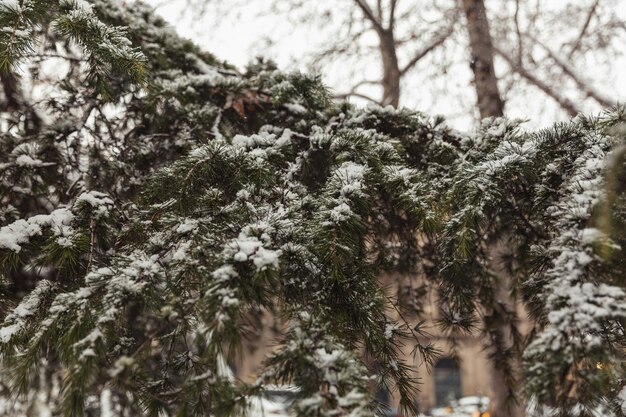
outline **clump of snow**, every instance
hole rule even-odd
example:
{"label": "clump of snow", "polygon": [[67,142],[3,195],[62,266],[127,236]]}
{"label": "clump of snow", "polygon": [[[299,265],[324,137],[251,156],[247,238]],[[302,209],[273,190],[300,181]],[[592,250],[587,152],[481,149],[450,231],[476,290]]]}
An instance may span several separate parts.
{"label": "clump of snow", "polygon": [[93,7],[91,4],[84,0],[63,0],[59,3],[63,6],[68,7],[70,7],[80,11],[84,13],[91,14],[93,13]]}
{"label": "clump of snow", "polygon": [[90,348],[86,348],[86,349],[82,351],[79,357],[79,360],[84,361],[86,358],[91,357],[95,357],[96,355],[94,349]]}
{"label": "clump of snow", "polygon": [[267,147],[273,145],[276,141],[276,135],[262,131],[258,133],[260,134],[255,134],[248,136],[238,134],[233,137],[231,142],[234,147],[239,148],[250,149],[260,147]]}
{"label": "clump of snow", "polygon": [[392,180],[398,180],[402,182],[405,186],[411,186],[414,181],[414,177],[417,175],[417,171],[414,169],[404,167],[396,166],[389,166],[384,169],[385,174]]}
{"label": "clump of snow", "polygon": [[221,288],[215,292],[220,296],[221,300],[221,304],[225,306],[237,306],[241,303],[240,302],[238,298],[236,298],[235,293],[232,289],[225,288]]}
{"label": "clump of snow", "polygon": [[342,358],[344,352],[340,350],[333,350],[329,352],[325,349],[317,349],[315,353],[316,355],[317,364],[319,368],[329,368],[336,367],[337,362]]}
{"label": "clump of snow", "polygon": [[381,115],[393,115],[397,114],[400,110],[395,108],[394,107],[390,105],[382,106],[378,104],[369,102],[371,103],[366,103],[365,110],[369,112],[374,112]]}
{"label": "clump of snow", "polygon": [[73,242],[71,238],[63,236],[61,236],[56,239],[56,243],[60,246],[67,247],[71,247],[73,246]]}
{"label": "clump of snow", "polygon": [[127,356],[120,356],[115,362],[113,368],[108,371],[109,376],[115,378],[125,371],[125,369],[133,367],[135,363],[134,358]]}
{"label": "clump of snow", "polygon": [[206,152],[206,148],[204,147],[198,147],[193,149],[189,152],[188,156],[192,158],[199,159],[204,157]]}
{"label": "clump of snow", "polygon": [[217,357],[217,375],[221,378],[231,381],[235,381],[235,376],[232,370],[228,364],[224,355],[220,354]]}
{"label": "clump of snow", "polygon": [[399,327],[397,323],[387,323],[385,326],[385,330],[384,332],[385,338],[389,340],[393,338],[394,332],[395,332],[400,329],[400,325]]}
{"label": "clump of snow", "polygon": [[269,249],[268,246],[272,243],[269,234],[273,229],[265,222],[261,221],[245,226],[241,231],[238,237],[227,243],[224,248],[223,254],[226,259],[231,259],[236,262],[243,262],[252,261],[258,271],[263,270],[269,267],[276,268],[278,265],[278,261],[281,254],[280,250]]}
{"label": "clump of snow", "polygon": [[329,217],[332,222],[336,223],[340,223],[350,219],[354,214],[352,210],[348,204],[343,202],[338,205],[332,208],[329,212]]}
{"label": "clump of snow", "polygon": [[277,139],[274,145],[277,148],[281,148],[290,144],[291,140],[292,137],[294,132],[287,128],[283,132],[281,136]]}
{"label": "clump of snow", "polygon": [[178,245],[177,249],[172,253],[172,259],[176,261],[181,261],[187,258],[188,256],[188,252],[191,246],[192,242],[193,241],[188,241],[182,243]]}
{"label": "clump of snow", "polygon": [[287,103],[283,104],[287,109],[293,113],[298,114],[303,114],[307,112],[306,108],[300,104],[294,103]]}
{"label": "clump of snow", "polygon": [[115,414],[113,410],[112,395],[111,390],[107,388],[102,390],[100,397],[100,417],[115,417]]}
{"label": "clump of snow", "polygon": [[185,221],[179,225],[177,229],[176,228],[176,233],[183,234],[190,232],[194,230],[198,227],[198,221],[194,219],[185,219]]}
{"label": "clump of snow", "polygon": [[44,162],[38,159],[35,159],[28,155],[21,155],[17,157],[15,161],[18,166],[33,167],[38,167],[44,165]]}
{"label": "clump of snow", "polygon": [[10,324],[12,325],[5,326],[1,328],[0,329],[0,343],[7,343],[11,340],[13,336],[19,332],[23,328],[17,324]]}
{"label": "clump of snow", "polygon": [[351,208],[352,199],[363,197],[365,188],[364,182],[368,169],[363,165],[348,161],[336,168],[329,182],[329,191],[334,192],[337,197],[331,198],[326,210],[321,214],[326,218],[322,223],[326,225],[341,223],[348,220],[356,215]]}
{"label": "clump of snow", "polygon": [[239,275],[238,274],[232,265],[225,265],[221,267],[212,272],[212,276],[216,279],[222,281],[228,280],[231,278],[235,278]]}
{"label": "clump of snow", "polygon": [[229,249],[233,251],[233,260],[237,262],[245,262],[251,259],[257,270],[262,270],[268,267],[277,267],[280,254],[280,250],[273,250],[265,248],[262,241],[255,237],[241,236],[237,239],[229,244]]}
{"label": "clump of snow", "polygon": [[214,87],[226,82],[233,82],[232,78],[228,80],[226,78],[213,68],[206,65],[196,58],[191,58],[197,63],[204,67],[205,73],[201,74],[185,74],[181,73],[175,80],[165,79],[159,79],[159,86],[166,92],[177,94],[181,91],[185,91],[189,92],[190,86],[193,91],[202,91],[208,88]]}
{"label": "clump of snow", "polygon": [[20,219],[4,227],[0,228],[0,249],[4,248],[16,252],[21,252],[21,245],[28,243],[33,236],[41,235],[45,227],[50,227],[56,235],[60,235],[64,236],[68,235],[72,232],[68,227],[74,218],[73,214],[69,209],[61,208],[54,211],[46,215],[36,215],[25,220]]}
{"label": "clump of snow", "polygon": [[487,133],[493,136],[499,137],[504,135],[505,134],[507,125],[506,124],[506,119],[502,118],[499,118],[488,128]]}
{"label": "clump of snow", "polygon": [[94,207],[98,207],[102,205],[109,205],[113,204],[113,200],[110,199],[107,194],[96,191],[83,192],[78,198],[77,196],[76,202],[85,202]]}
{"label": "clump of snow", "polygon": [[76,198],[75,204],[78,205],[82,203],[86,204],[90,206],[94,209],[94,215],[99,218],[107,215],[110,207],[115,203],[113,201],[107,194],[96,191],[89,191],[83,193]]}
{"label": "clump of snow", "polygon": [[257,270],[262,270],[269,266],[274,267],[278,267],[278,261],[280,254],[280,250],[269,250],[263,247],[260,247],[253,258],[253,264],[256,266]]}
{"label": "clump of snow", "polygon": [[0,8],[4,8],[12,10],[19,10],[21,9],[18,0],[1,0],[0,3]]}
{"label": "clump of snow", "polygon": [[26,325],[26,321],[30,316],[34,315],[46,295],[54,288],[52,283],[47,280],[42,280],[37,285],[34,290],[30,292],[27,296],[23,298],[19,305],[5,318],[2,329],[0,327],[0,343],[7,343],[11,340],[13,336],[22,331]]}
{"label": "clump of snow", "polygon": [[364,187],[363,180],[366,173],[366,168],[362,165],[351,162],[344,162],[335,172],[335,174],[343,184],[339,193],[344,197],[353,194],[361,193]]}

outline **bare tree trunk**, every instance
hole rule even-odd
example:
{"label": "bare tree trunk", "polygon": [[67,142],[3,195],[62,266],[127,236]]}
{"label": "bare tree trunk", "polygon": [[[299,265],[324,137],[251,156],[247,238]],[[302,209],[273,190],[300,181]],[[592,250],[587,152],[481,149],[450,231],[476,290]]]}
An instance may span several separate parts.
{"label": "bare tree trunk", "polygon": [[471,62],[470,66],[474,74],[475,86],[477,97],[477,105],[479,109],[481,118],[492,116],[502,116],[504,105],[498,90],[497,79],[495,75],[493,60],[494,53],[489,28],[486,12],[483,0],[462,0],[463,9],[466,16],[471,52]]}
{"label": "bare tree trunk", "polygon": [[[483,0],[462,0],[463,7],[466,18],[471,51],[471,68],[474,74],[477,103],[481,118],[503,116],[504,105],[499,92],[494,67],[494,50],[485,8]],[[525,414],[522,406],[513,402],[510,397],[512,383],[510,372],[500,367],[495,357],[491,359],[490,367],[491,399],[490,408],[492,417],[521,417]],[[492,327],[491,333],[501,335],[503,343],[511,342],[510,324],[501,315],[496,315],[487,325]],[[499,298],[510,308],[515,309],[515,304],[508,294],[507,280],[501,280],[496,291]],[[517,368],[520,363],[519,358],[512,358],[513,366]],[[506,348],[510,346],[491,347],[494,348]]]}
{"label": "bare tree trunk", "polygon": [[379,32],[380,46],[380,50],[383,66],[383,73],[382,82],[383,92],[382,105],[390,105],[397,108],[399,104],[400,94],[400,87],[401,71],[399,67],[396,52],[396,46],[394,36],[392,30],[384,30]]}
{"label": "bare tree trunk", "polygon": [[502,383],[503,376],[502,376],[500,371],[491,364],[490,366],[492,387],[491,385],[492,393],[490,400],[491,417],[525,417],[525,412],[523,406],[519,404],[514,404],[506,401],[509,392],[505,384]]}
{"label": "bare tree trunk", "polygon": [[396,51],[397,47],[394,35],[395,12],[396,2],[395,0],[391,2],[391,8],[388,25],[385,25],[382,7],[379,1],[376,11],[372,10],[367,0],[354,0],[355,4],[361,9],[366,20],[369,20],[377,34],[379,39],[379,48],[381,55],[383,74],[381,82],[383,89],[383,96],[381,102],[384,105],[390,105],[398,108],[400,95],[400,80],[402,76],[402,72],[399,67]]}

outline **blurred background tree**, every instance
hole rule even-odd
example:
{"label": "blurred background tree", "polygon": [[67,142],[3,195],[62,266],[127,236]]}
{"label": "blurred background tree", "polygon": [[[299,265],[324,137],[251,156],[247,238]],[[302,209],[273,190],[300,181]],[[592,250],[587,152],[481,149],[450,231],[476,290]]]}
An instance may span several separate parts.
{"label": "blurred background tree", "polygon": [[584,0],[551,2],[536,0],[430,0],[417,2],[413,0],[343,0],[339,2],[316,2],[296,0],[249,1],[191,0],[162,1],[152,0],[152,4],[184,33],[229,59],[238,54],[244,57],[259,55],[274,57],[282,70],[300,64],[298,68],[319,72],[335,91],[335,97],[357,101],[406,106],[444,115],[462,128],[472,126],[479,118],[505,113],[509,116],[531,118],[536,125],[613,105],[626,94],[626,85],[618,69],[624,57],[620,47],[626,39],[625,9],[619,0]]}

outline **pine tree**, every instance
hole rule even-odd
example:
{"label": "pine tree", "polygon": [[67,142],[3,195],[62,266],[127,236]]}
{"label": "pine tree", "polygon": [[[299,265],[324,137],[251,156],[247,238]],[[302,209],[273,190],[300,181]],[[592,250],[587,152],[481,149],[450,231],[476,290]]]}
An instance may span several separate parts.
{"label": "pine tree", "polygon": [[[418,384],[401,349],[408,343],[427,364],[436,356],[421,327],[402,318],[402,305],[377,280],[382,272],[419,272],[439,288],[443,318],[440,325],[452,335],[489,329],[479,323],[500,314],[511,324],[514,345],[502,344],[503,334],[488,334],[494,359],[508,373],[511,392],[519,391],[521,381],[509,358],[524,351],[524,389],[537,414],[589,415],[601,409],[619,415],[623,393],[626,308],[623,255],[625,235],[624,145],[626,110],[620,107],[598,118],[581,117],[536,133],[523,132],[518,121],[489,118],[475,135],[464,135],[447,128],[444,121],[417,112],[372,106],[364,109],[333,102],[318,77],[278,71],[271,62],[257,61],[242,74],[179,37],[143,3],[123,5],[113,0],[25,0],[0,2],[0,49],[4,103],[0,141],[0,263],[2,278],[0,344],[3,396],[21,395],[24,408],[39,401],[55,415],[238,415],[245,412],[247,399],[275,381],[300,387],[293,409],[298,416],[375,416],[369,363],[376,363],[379,383],[397,390],[403,407],[410,411]],[[249,330],[259,327],[263,313],[278,318],[285,332],[255,385],[235,380],[224,372],[224,358],[236,359]],[[537,324],[527,347],[515,328],[515,315],[498,301],[492,255],[487,249],[496,243],[510,250],[510,276]]]}

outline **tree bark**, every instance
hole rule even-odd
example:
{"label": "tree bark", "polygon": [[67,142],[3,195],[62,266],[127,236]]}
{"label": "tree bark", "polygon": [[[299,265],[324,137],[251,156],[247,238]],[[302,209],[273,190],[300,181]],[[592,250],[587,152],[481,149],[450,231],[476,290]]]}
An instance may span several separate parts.
{"label": "tree bark", "polygon": [[378,33],[380,41],[380,50],[383,66],[383,73],[382,82],[383,92],[382,105],[390,105],[397,108],[399,104],[400,94],[400,87],[401,71],[399,67],[396,51],[396,46],[394,36],[392,30],[383,30]]}
{"label": "tree bark", "polygon": [[[471,53],[471,61],[470,66],[474,75],[474,81],[477,98],[477,105],[481,118],[503,116],[504,103],[500,95],[494,68],[494,50],[485,8],[483,0],[462,0],[463,7],[467,22]],[[511,384],[510,375],[498,366],[494,359],[490,364],[490,381],[491,385],[490,408],[492,417],[520,417],[524,415],[523,407],[519,404],[513,403],[509,397]],[[507,324],[501,317],[488,324],[493,327],[493,332],[501,334],[505,340],[511,337]],[[501,299],[511,308],[515,308],[514,301],[508,295],[508,286],[506,282],[500,282],[496,291]],[[519,359],[514,357],[514,362],[519,366]]]}
{"label": "tree bark", "polygon": [[379,48],[381,55],[383,75],[381,82],[383,89],[383,97],[381,101],[381,105],[390,105],[398,108],[400,95],[400,81],[402,73],[399,67],[396,50],[396,42],[394,36],[394,21],[395,1],[393,2],[389,18],[389,25],[385,27],[382,9],[378,8],[378,15],[373,11],[366,0],[354,0],[355,4],[361,9],[366,20],[369,20],[377,34],[379,39]]}
{"label": "tree bark", "polygon": [[481,118],[493,116],[502,116],[504,105],[500,95],[495,74],[493,60],[494,54],[485,7],[483,0],[462,0],[462,5],[466,18],[470,44],[471,54],[470,66],[474,75],[474,80],[477,97],[477,104]]}

